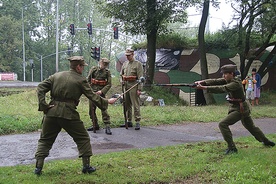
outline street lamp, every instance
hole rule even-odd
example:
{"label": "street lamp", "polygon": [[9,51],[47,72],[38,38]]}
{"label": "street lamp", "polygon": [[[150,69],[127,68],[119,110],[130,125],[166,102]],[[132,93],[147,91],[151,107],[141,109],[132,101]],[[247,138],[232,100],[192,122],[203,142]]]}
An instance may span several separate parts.
{"label": "street lamp", "polygon": [[33,59],[28,60],[30,61],[31,69],[31,80],[33,83],[33,74],[34,64]]}
{"label": "street lamp", "polygon": [[[22,10],[21,14],[22,18],[22,43],[23,41],[22,45],[23,59],[22,57],[23,61],[23,81],[27,80],[26,79],[26,65],[25,50],[25,42],[24,27],[24,5],[22,5]],[[32,4],[34,4],[37,2],[33,1]]]}
{"label": "street lamp", "polygon": [[56,13],[56,71],[57,73],[59,69],[58,66],[58,62],[59,54],[58,56],[59,52],[58,46],[59,42],[59,29],[58,31],[59,27],[59,14],[58,16],[59,12],[59,0],[57,0]]}

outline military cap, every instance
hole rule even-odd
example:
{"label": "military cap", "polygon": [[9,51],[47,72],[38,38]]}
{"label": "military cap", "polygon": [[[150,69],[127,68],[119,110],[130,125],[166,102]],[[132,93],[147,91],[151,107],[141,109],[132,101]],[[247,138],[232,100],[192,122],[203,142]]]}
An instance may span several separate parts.
{"label": "military cap", "polygon": [[129,48],[127,49],[126,50],[125,55],[132,55],[134,52],[134,50]]}
{"label": "military cap", "polygon": [[235,73],[237,70],[237,66],[232,64],[227,64],[229,65],[225,65],[221,67],[221,73],[226,73],[231,72]]}
{"label": "military cap", "polygon": [[102,62],[106,64],[109,64],[111,62],[106,58],[102,58],[101,61]]}
{"label": "military cap", "polygon": [[84,66],[88,66],[87,62],[86,64],[83,57],[84,56],[73,56],[67,59],[69,60],[71,64],[80,64]]}

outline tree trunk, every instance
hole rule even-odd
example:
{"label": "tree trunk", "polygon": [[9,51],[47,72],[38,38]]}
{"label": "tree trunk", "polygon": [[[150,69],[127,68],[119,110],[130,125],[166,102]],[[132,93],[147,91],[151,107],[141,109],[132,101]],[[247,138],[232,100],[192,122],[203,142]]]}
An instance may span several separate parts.
{"label": "tree trunk", "polygon": [[[209,12],[209,4],[210,4],[209,0],[205,0],[204,2],[202,16],[200,23],[198,37],[199,46],[200,56],[200,63],[201,69],[202,79],[207,79],[209,78],[208,71],[206,54],[206,50],[204,34],[207,20]],[[205,89],[203,92],[206,102],[207,105],[216,103],[214,98],[213,95],[214,94],[208,93]]]}
{"label": "tree trunk", "polygon": [[155,66],[156,54],[156,48],[157,30],[158,26],[156,20],[151,16],[156,14],[156,8],[155,10],[156,4],[156,0],[147,0],[147,11],[148,15],[147,20],[147,59],[145,71],[146,75],[146,84],[152,84],[154,79]]}
{"label": "tree trunk", "polygon": [[152,84],[154,79],[155,66],[156,54],[156,36],[157,38],[156,32],[152,31],[151,33],[147,34],[147,42],[148,40],[147,49],[147,55],[146,72],[146,84]]}

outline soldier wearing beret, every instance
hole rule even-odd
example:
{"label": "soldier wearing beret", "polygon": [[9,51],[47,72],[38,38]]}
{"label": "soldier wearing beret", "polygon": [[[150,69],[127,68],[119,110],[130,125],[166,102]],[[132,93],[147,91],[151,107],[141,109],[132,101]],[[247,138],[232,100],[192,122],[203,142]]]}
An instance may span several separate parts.
{"label": "soldier wearing beret", "polygon": [[[44,164],[44,160],[49,154],[49,152],[55,140],[62,128],[71,136],[77,145],[80,157],[82,158],[83,164],[82,173],[93,173],[96,169],[90,166],[90,158],[92,155],[92,150],[89,135],[86,130],[83,123],[80,119],[79,113],[76,111],[81,95],[83,94],[97,106],[104,111],[108,108],[108,104],[113,104],[116,100],[115,98],[105,99],[94,93],[91,89],[85,77],[81,76],[86,64],[82,56],[74,56],[68,59],[70,62],[70,70],[56,73],[39,84],[37,90],[39,110],[44,112],[44,116],[40,138],[38,141],[38,147],[35,155],[36,163],[35,174],[40,175]],[[49,103],[46,102],[46,94],[50,91],[51,98]]]}
{"label": "soldier wearing beret", "polygon": [[[110,61],[106,58],[102,58],[99,63],[99,66],[93,66],[90,70],[87,79],[93,91],[98,95],[104,98],[106,97],[106,93],[108,92],[111,87],[111,74],[109,69],[108,68]],[[91,121],[96,125],[95,129],[99,131],[98,117],[97,119],[96,112],[96,107],[94,103],[90,100],[89,103],[89,113]],[[107,111],[108,110],[101,110],[102,116],[102,120],[105,125],[105,133],[109,135],[113,134],[112,133],[110,127],[110,117]],[[93,124],[92,122],[92,127],[91,127],[86,130],[90,131],[93,131]]]}
{"label": "soldier wearing beret", "polygon": [[275,146],[275,143],[267,139],[263,132],[257,127],[254,124],[250,114],[250,103],[246,100],[242,83],[242,81],[235,76],[237,69],[237,65],[229,65],[225,65],[221,67],[221,71],[223,74],[223,78],[215,79],[210,79],[194,82],[197,84],[196,88],[206,90],[210,93],[227,93],[227,99],[230,104],[228,114],[224,119],[219,122],[219,127],[224,139],[227,143],[228,147],[225,154],[237,153],[238,151],[233,140],[231,132],[229,126],[234,124],[240,120],[245,128],[254,136],[256,140],[263,143],[266,146]]}
{"label": "soldier wearing beret", "polygon": [[[125,91],[126,91],[136,84],[138,79],[140,79],[143,75],[143,67],[141,63],[134,58],[134,50],[132,49],[126,49],[126,50],[125,54],[127,58],[127,62],[126,60],[123,65],[120,73],[122,77],[122,82],[124,86]],[[134,116],[136,123],[135,130],[140,130],[140,122],[141,118],[140,111],[140,106],[139,95],[140,97],[142,87],[139,83],[135,88],[131,89],[128,93],[125,94],[125,98],[126,116],[127,122],[129,127],[132,127],[132,106],[134,110]],[[124,123],[121,127],[125,127]]]}

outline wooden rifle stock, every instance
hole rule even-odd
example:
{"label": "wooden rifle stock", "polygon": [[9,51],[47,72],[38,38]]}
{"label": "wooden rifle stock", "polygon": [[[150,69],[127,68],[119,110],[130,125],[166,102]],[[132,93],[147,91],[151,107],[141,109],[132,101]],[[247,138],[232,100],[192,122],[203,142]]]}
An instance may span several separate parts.
{"label": "wooden rifle stock", "polygon": [[126,111],[126,106],[125,102],[126,104],[125,99],[125,89],[123,81],[123,77],[122,79],[122,96],[123,102],[122,100],[123,107],[123,111],[125,123],[125,128],[128,129],[128,125]]}
{"label": "wooden rifle stock", "polygon": [[95,113],[95,107],[93,103],[91,109],[92,113],[91,111],[92,118],[93,130],[94,133],[96,133],[96,120],[95,118],[96,114],[95,116],[96,111]]}

